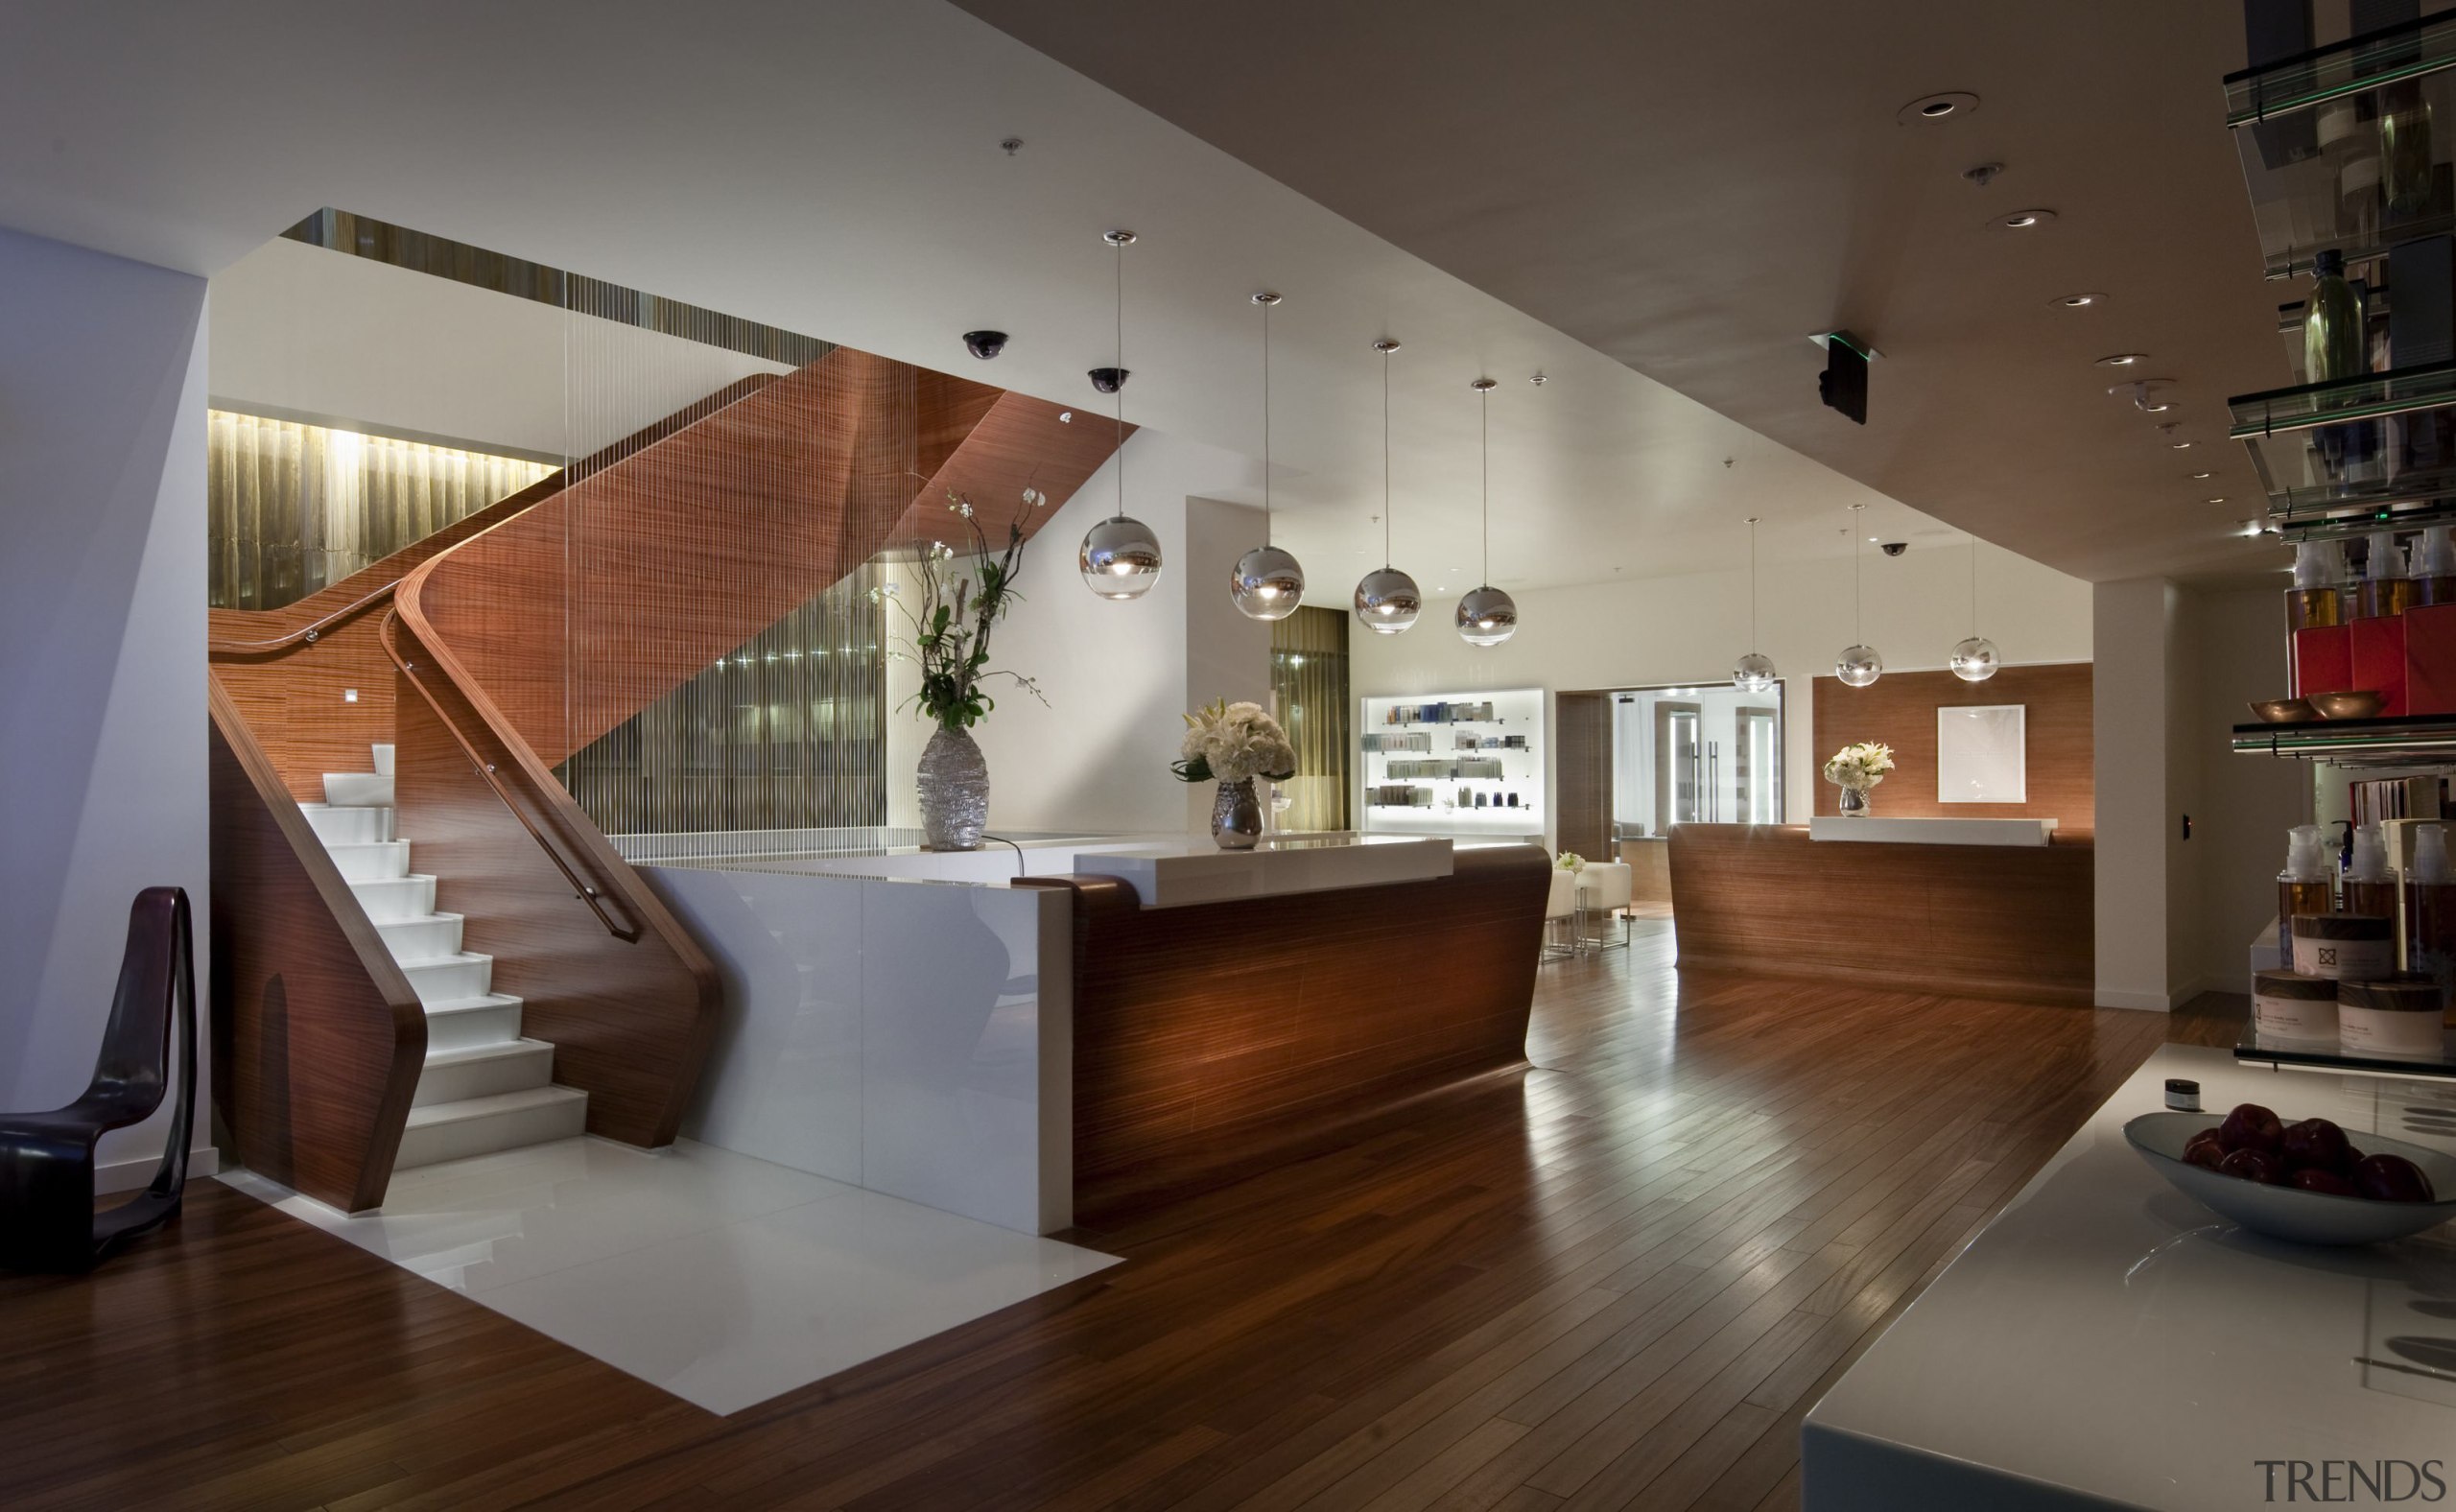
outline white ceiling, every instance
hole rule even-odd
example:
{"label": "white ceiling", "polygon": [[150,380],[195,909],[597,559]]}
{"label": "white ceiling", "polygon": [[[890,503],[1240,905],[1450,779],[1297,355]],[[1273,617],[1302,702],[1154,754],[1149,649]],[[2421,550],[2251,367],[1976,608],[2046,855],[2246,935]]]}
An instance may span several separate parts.
{"label": "white ceiling", "polygon": [[[1433,254],[1605,347],[1586,346],[938,0],[838,0],[838,4],[438,3],[382,8],[256,1],[215,7],[14,6],[0,12],[0,224],[205,274],[223,270],[311,209],[330,204],[1069,403],[1094,404],[1082,370],[1111,360],[1110,225],[1141,233],[1128,264],[1128,418],[1211,444],[1259,448],[1255,288],[1286,294],[1274,324],[1282,536],[1324,584],[1374,563],[1381,504],[1380,335],[1405,341],[1392,366],[1398,560],[1432,584],[1474,574],[1476,374],[1494,375],[1495,580],[1519,587],[1729,566],[1745,549],[1744,516],[1763,514],[1768,559],[1838,553],[1847,505],[1866,504],[1868,535],[1943,543],[1959,532],[1842,474],[1854,473],[2041,560],[2094,576],[2240,565],[2178,499],[2171,460],[2098,392],[2097,347],[2140,346],[2186,383],[2198,436],[2255,351],[2269,289],[2224,276],[2251,263],[2249,220],[2222,136],[2179,154],[2171,123],[2134,141],[2136,92],[2171,92],[2177,121],[2214,118],[2218,4],[2136,6],[2195,14],[2194,51],[2143,20],[2150,57],[2101,58],[2103,81],[2085,89],[2090,48],[2019,51],[2019,30],[1990,21],[1954,60],[1926,59],[1965,8],[1913,7],[1848,50],[1806,0],[1769,12],[1787,68],[1717,39],[1697,57],[1627,52],[1602,90],[1588,70],[1641,41],[1600,4],[1567,9],[1609,47],[1536,28],[1544,67],[1504,47],[1524,11],[1494,7],[1462,37],[1456,6],[1369,6],[1389,27],[1315,10],[1319,47],[1269,41],[1274,1],[1219,16],[1225,41],[1183,83],[1215,106],[1272,57],[1323,59],[1312,92],[1276,77],[1238,119],[1288,117],[1257,157],[1310,140],[1312,159],[1263,164],[1288,180],[1389,181],[1391,192],[1355,209],[1405,240],[1447,228]],[[1527,206],[1617,200],[1617,180],[1563,181],[1600,143],[1624,161],[1684,164],[1611,239],[1578,247],[1524,234]],[[1814,409],[1815,327],[1860,326],[1887,349],[1867,433]],[[1554,144],[1447,167],[1432,148],[1497,124],[1485,101],[1503,88],[1560,97]],[[1950,148],[1898,134],[1890,104],[1931,87],[1975,87],[1991,102]],[[1311,112],[1337,83],[1358,101],[1452,102],[1460,122],[1437,141]],[[1829,130],[1794,100],[1820,47],[1843,67],[1886,65],[1852,88],[1865,120]],[[1946,233],[2033,189],[2066,218],[2033,245]],[[2050,321],[2044,297],[2070,285],[2115,292],[2097,327]],[[1712,109],[1682,118],[1632,103],[1683,79]],[[1957,181],[1959,158],[1992,154],[2017,168],[1985,196]],[[987,324],[1014,333],[994,366],[962,356],[957,333]],[[1341,82],[1334,59],[1374,41],[1394,46],[1381,73]],[[2114,121],[2039,167],[2060,118]],[[2073,28],[2115,26],[2116,7],[2089,3]],[[1737,420],[1633,371],[1624,359],[1689,389]],[[1464,44],[1503,71],[1459,75]],[[1753,169],[1781,150],[1798,158],[1786,176]],[[2209,222],[2176,240],[2177,216]]]}
{"label": "white ceiling", "polygon": [[[1452,273],[1851,478],[2083,578],[2228,575],[2282,561],[2280,547],[2243,539],[2239,521],[2260,512],[2251,468],[2225,432],[2225,397],[2289,383],[2274,310],[2302,288],[2263,282],[2243,178],[2224,122],[2220,78],[2245,61],[2237,0],[2066,0],[2056,5],[1900,0],[1875,7],[1791,0],[1496,6],[1485,0],[1413,0],[1327,8],[1298,0],[1155,8],[1137,0],[961,0],[971,10]],[[1864,431],[1821,409],[1807,334],[1837,326],[1867,336],[1882,351]],[[2105,390],[2126,375],[2173,378],[2174,411],[2153,419]],[[1905,103],[1946,90],[1976,93],[1980,106],[1935,123],[1900,124]],[[1988,224],[2003,213],[2040,205],[2059,212],[2053,224],[2019,232]],[[2344,35],[2345,0],[2318,0],[2321,35]],[[2093,366],[2094,358],[2132,350],[2151,357],[2126,374]],[[2050,303],[2074,291],[2110,296],[2083,312]],[[1984,188],[1963,176],[1984,162],[2003,168]]]}

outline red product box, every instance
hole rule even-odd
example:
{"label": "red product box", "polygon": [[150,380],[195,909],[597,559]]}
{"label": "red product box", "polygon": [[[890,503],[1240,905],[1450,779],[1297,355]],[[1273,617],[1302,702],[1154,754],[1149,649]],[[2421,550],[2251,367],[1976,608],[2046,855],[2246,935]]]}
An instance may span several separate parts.
{"label": "red product box", "polygon": [[2456,714],[2456,604],[2420,606],[2408,611],[2405,654],[2406,677],[2404,712],[2411,714]]}
{"label": "red product box", "polygon": [[2384,697],[2380,717],[2397,717],[2407,713],[2406,698],[2407,625],[2403,615],[2354,621],[2350,626],[2350,688],[2376,692]]}
{"label": "red product box", "polygon": [[2350,626],[2305,627],[2292,631],[2294,696],[2306,697],[2314,694],[2352,691],[2351,637]]}

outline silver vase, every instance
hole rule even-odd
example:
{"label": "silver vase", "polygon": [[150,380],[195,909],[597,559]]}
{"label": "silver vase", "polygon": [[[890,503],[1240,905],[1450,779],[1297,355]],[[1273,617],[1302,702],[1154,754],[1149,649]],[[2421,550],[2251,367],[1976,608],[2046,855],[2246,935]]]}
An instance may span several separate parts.
{"label": "silver vase", "polygon": [[926,844],[933,851],[967,851],[980,849],[985,828],[989,777],[983,754],[966,730],[940,726],[927,744],[918,767],[917,779]]}
{"label": "silver vase", "polygon": [[1251,778],[1235,781],[1221,781],[1218,785],[1211,825],[1211,831],[1216,843],[1224,850],[1246,850],[1255,847],[1263,834],[1263,810]]}
{"label": "silver vase", "polygon": [[1844,816],[1866,817],[1870,811],[1869,791],[1845,787],[1840,790],[1839,812]]}

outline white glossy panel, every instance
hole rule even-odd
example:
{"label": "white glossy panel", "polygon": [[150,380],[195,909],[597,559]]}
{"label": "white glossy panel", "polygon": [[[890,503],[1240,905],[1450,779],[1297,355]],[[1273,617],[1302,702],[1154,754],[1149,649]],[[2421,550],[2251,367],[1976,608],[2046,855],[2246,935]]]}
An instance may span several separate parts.
{"label": "white glossy panel", "polygon": [[2058,822],[2052,818],[1949,818],[1818,815],[1811,818],[1809,828],[1811,840],[1935,844],[2041,846],[2048,844]]}
{"label": "white glossy panel", "polygon": [[684,1140],[658,1153],[580,1138],[399,1173],[382,1213],[352,1217],[240,1171],[223,1178],[297,1217],[711,1411],[726,1414],[1116,1264],[1115,1258],[1004,1229]]}
{"label": "white glossy panel", "polygon": [[1047,1231],[1039,1146],[1042,1137],[1039,950],[1041,910],[1064,907],[1069,894],[1053,889],[953,888],[889,881],[863,885],[862,1186],[1031,1233]]}
{"label": "white glossy panel", "polygon": [[683,1132],[713,1145],[818,1175],[858,1183],[861,1178],[861,929],[862,883],[857,880],[657,866],[641,873],[708,952],[720,974],[726,1007]]}
{"label": "white glossy panel", "polygon": [[2100,1508],[2116,1504],[2210,1512],[2286,1501],[2281,1481],[2271,1499],[2259,1460],[2443,1460],[2456,1436],[2456,1384],[2415,1372],[2395,1342],[2449,1338],[2448,1300],[2456,1297],[2456,1247],[2449,1230],[2367,1249],[2316,1248],[2253,1236],[2168,1185],[2124,1142],[2125,1121],[2162,1108],[2164,1077],[2196,1078],[2211,1126],[2236,1102],[2255,1099],[2286,1119],[2330,1117],[2361,1146],[2367,1133],[2456,1150],[2456,1085],[2246,1068],[2221,1050],[2167,1045],[2139,1069],[1807,1415],[1803,1434],[1806,1512],[1914,1507]]}

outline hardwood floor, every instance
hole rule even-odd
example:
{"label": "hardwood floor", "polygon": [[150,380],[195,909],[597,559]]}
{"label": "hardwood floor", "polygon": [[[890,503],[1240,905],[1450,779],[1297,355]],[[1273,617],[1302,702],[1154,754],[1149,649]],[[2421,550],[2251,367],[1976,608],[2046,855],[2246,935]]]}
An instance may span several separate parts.
{"label": "hardwood floor", "polygon": [[1633,948],[1544,966],[1529,1074],[1487,1077],[1346,1148],[1079,1238],[1129,1263],[729,1418],[714,1417],[210,1181],[195,1185],[184,1219],[87,1281],[0,1276],[0,1503],[12,1508],[999,1508],[1748,1509],[1796,1506],[1798,1420],[1830,1382],[2167,1032],[2165,1016],[1889,995],[1861,989],[1674,974],[1666,923],[1640,921]]}

